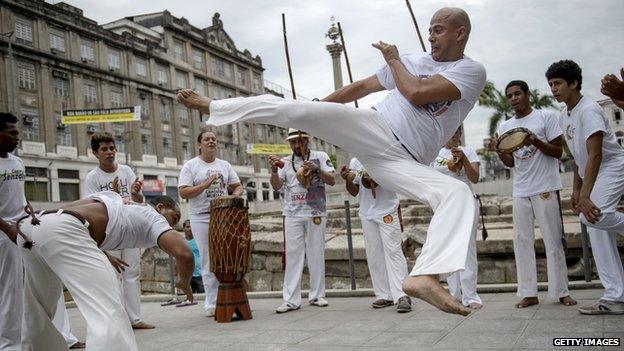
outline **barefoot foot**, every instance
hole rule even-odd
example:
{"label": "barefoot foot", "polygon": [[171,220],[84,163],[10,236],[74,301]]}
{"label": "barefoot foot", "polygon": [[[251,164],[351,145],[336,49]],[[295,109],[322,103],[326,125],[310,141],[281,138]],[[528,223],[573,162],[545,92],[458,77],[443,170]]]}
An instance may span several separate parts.
{"label": "barefoot foot", "polygon": [[191,109],[195,109],[199,110],[202,114],[209,114],[209,107],[212,100],[208,97],[201,96],[193,90],[189,89],[183,89],[178,92],[176,97],[178,102]]}
{"label": "barefoot foot", "polygon": [[155,326],[142,321],[135,324],[132,324],[132,329],[154,329],[155,327]]}
{"label": "barefoot foot", "polygon": [[482,304],[474,302],[473,302],[468,305],[468,308],[473,309],[480,309],[484,306]]}
{"label": "barefoot foot", "polygon": [[520,302],[515,305],[516,308],[524,308],[528,307],[532,305],[537,305],[539,302],[538,297],[524,297]]}
{"label": "barefoot foot", "polygon": [[573,299],[568,295],[568,296],[563,297],[559,298],[559,302],[565,306],[572,306],[577,304],[577,301]]}
{"label": "barefoot foot", "polygon": [[419,298],[427,302],[445,312],[466,316],[470,314],[471,310],[465,307],[460,303],[442,287],[438,280],[437,275],[422,275],[420,276],[408,276],[403,283],[403,288],[404,292],[411,296]]}

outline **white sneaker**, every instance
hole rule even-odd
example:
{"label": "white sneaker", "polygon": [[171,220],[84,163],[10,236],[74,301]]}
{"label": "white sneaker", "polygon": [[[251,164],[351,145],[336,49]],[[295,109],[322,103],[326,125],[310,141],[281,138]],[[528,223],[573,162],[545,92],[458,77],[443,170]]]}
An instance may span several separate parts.
{"label": "white sneaker", "polygon": [[205,311],[205,316],[211,318],[209,317],[214,317],[215,315],[215,308],[210,308]]}
{"label": "white sneaker", "polygon": [[310,305],[312,305],[320,307],[327,307],[329,302],[322,297],[320,297],[316,299],[310,301]]}
{"label": "white sneaker", "polygon": [[285,313],[291,311],[297,310],[301,307],[299,306],[294,306],[288,303],[288,302],[284,302],[276,309],[276,313]]}

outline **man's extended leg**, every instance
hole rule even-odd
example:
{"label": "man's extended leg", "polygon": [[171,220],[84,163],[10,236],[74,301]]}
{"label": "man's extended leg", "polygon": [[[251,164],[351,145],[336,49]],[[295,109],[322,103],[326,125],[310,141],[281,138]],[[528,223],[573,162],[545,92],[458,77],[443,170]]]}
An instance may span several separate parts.
{"label": "man's extended leg", "polygon": [[0,350],[6,350],[10,351],[21,350],[21,337],[23,306],[22,262],[20,248],[11,241],[4,232],[0,231],[0,295],[2,299],[0,306]]}

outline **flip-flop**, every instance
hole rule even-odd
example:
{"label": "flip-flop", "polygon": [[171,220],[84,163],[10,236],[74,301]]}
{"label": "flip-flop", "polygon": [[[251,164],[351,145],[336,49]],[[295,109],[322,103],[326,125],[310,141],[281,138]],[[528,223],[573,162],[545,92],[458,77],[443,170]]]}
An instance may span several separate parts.
{"label": "flip-flop", "polygon": [[194,302],[193,302],[186,301],[182,302],[176,305],[176,307],[186,307],[194,305],[197,305],[198,303],[194,301]]}
{"label": "flip-flop", "polygon": [[161,304],[160,306],[164,306],[177,305],[183,302],[182,300],[176,297],[175,297],[166,302]]}

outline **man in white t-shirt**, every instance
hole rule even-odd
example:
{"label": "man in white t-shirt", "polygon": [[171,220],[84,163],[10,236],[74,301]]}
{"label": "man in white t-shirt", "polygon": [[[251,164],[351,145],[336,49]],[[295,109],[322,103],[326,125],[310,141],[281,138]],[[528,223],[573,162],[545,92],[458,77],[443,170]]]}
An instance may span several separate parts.
{"label": "man in white t-shirt", "polygon": [[62,210],[54,210],[33,214],[41,223],[35,225],[29,216],[18,223],[18,227],[32,238],[34,245],[31,250],[23,249],[25,279],[23,349],[28,350],[68,350],[65,339],[52,323],[63,284],[68,289],[86,321],[87,327],[87,348],[95,350],[138,350],[131,326],[123,307],[120,288],[115,271],[103,251],[130,248],[145,248],[158,246],[176,259],[179,270],[179,280],[176,286],[183,290],[189,300],[193,300],[190,283],[194,266],[193,253],[181,235],[171,227],[180,220],[179,206],[171,198],[164,196],[156,197],[150,205],[134,203],[114,192],[106,191],[91,195],[84,199],[67,204]]}
{"label": "man in white t-shirt", "polygon": [[624,193],[624,151],[618,143],[615,135],[611,129],[602,109],[597,103],[581,95],[582,75],[581,68],[572,60],[562,60],[551,65],[545,74],[555,99],[566,104],[566,109],[560,113],[559,122],[575,162],[572,202],[573,209],[580,217],[581,222],[587,225],[594,258],[601,281],[605,289],[603,297],[593,305],[578,308],[581,314],[624,314],[624,271],[617,246],[617,236],[624,234],[624,213],[616,209]]}
{"label": "man in white t-shirt", "polygon": [[217,135],[212,130],[202,129],[196,139],[201,153],[196,157],[186,162],[181,169],[179,179],[179,191],[181,198],[189,200],[189,216],[191,229],[198,246],[201,258],[201,271],[205,294],[204,309],[206,317],[215,317],[216,303],[219,283],[215,275],[210,269],[209,244],[209,230],[211,201],[218,197],[230,194],[240,196],[244,191],[238,176],[230,163],[216,157],[218,144]]}
{"label": "man in white t-shirt", "polygon": [[0,113],[0,295],[2,303],[0,305],[0,350],[7,351],[21,351],[21,334],[23,306],[22,260],[19,248],[15,244],[18,233],[15,227],[16,221],[23,215],[26,202],[24,190],[25,169],[21,159],[11,154],[16,148],[19,143],[19,133],[16,125],[18,121],[17,117],[9,113]]}
{"label": "man in white t-shirt", "polygon": [[[116,147],[114,138],[109,132],[95,133],[91,138],[91,148],[93,153],[98,160],[99,165],[87,174],[85,182],[85,195],[90,195],[102,191],[116,191],[124,198],[130,198],[135,202],[139,203],[143,202],[143,196],[141,192],[142,183],[136,176],[130,167],[116,163]],[[153,329],[154,325],[141,321],[140,304],[141,289],[140,280],[140,248],[129,248],[124,250],[108,252],[107,254],[117,258],[126,264],[121,273],[122,293],[125,310],[134,329]]]}
{"label": "man in white t-shirt", "polygon": [[[368,266],[376,299],[372,304],[372,308],[383,308],[397,304],[397,312],[404,313],[411,311],[411,300],[402,289],[402,283],[407,275],[407,262],[402,250],[402,228],[399,213],[399,201],[396,194],[376,185],[356,158],[352,158],[348,168],[344,165],[341,170],[341,175],[345,181],[346,190],[353,196],[359,196],[359,216],[361,221],[364,238]],[[355,177],[350,178],[351,173],[355,173]]]}
{"label": "man in white t-shirt", "polygon": [[[479,179],[479,174],[480,160],[474,149],[468,146],[460,146],[462,131],[461,126],[453,136],[439,152],[437,157],[431,165],[435,169],[443,174],[450,176],[463,182],[472,190],[472,183],[477,183]],[[447,278],[450,293],[457,299],[461,301],[463,305],[472,309],[479,309],[483,306],[482,301],[477,292],[477,280],[478,268],[476,244],[477,227],[479,211],[476,211],[474,224],[465,269],[454,273]],[[475,196],[475,205],[478,208],[477,200]]]}
{"label": "man in white t-shirt", "polygon": [[[283,192],[284,206],[284,227],[286,263],[283,286],[283,303],[276,310],[277,314],[299,309],[301,305],[301,282],[305,258],[308,267],[310,283],[310,289],[308,298],[311,305],[323,307],[329,305],[325,298],[325,262],[324,257],[326,217],[326,207],[325,184],[335,185],[333,164],[325,152],[310,150],[308,146],[309,142],[309,134],[292,128],[288,132],[287,140],[293,152],[289,157],[281,158],[274,155],[269,156],[272,169],[270,179],[272,187]],[[307,181],[297,175],[302,173],[309,173]]]}
{"label": "man in white t-shirt", "polygon": [[537,293],[537,277],[535,252],[534,221],[537,217],[544,244],[547,262],[548,294],[549,298],[558,298],[560,302],[566,306],[576,305],[576,301],[571,298],[569,293],[566,260],[562,241],[563,229],[560,214],[559,190],[562,189],[558,160],[562,155],[562,132],[554,113],[542,110],[532,110],[530,103],[530,91],[525,81],[516,80],[510,82],[505,89],[506,96],[515,112],[515,116],[499,125],[496,136],[500,136],[511,129],[521,127],[528,129],[531,134],[524,147],[510,154],[504,154],[497,151],[500,158],[507,167],[513,168],[513,203],[514,249],[517,271],[518,290],[517,295],[522,299],[515,307],[524,308],[539,303]]}
{"label": "man in white t-shirt", "polygon": [[[442,8],[433,15],[430,24],[431,53],[399,56],[397,47],[381,42],[372,45],[383,54],[386,65],[375,74],[339,89],[319,102],[299,102],[268,95],[214,101],[191,90],[183,90],[178,93],[178,101],[186,106],[211,115],[208,124],[221,125],[245,121],[291,127],[306,131],[346,150],[356,156],[375,180],[386,189],[428,204],[435,212],[423,250],[409,276],[404,280],[403,289],[408,295],[420,298],[447,312],[466,315],[472,312],[454,299],[439,283],[440,277],[464,269],[476,209],[471,191],[465,184],[450,177],[442,176],[428,165],[435,159],[439,150],[453,134],[473,107],[485,85],[486,75],[484,66],[464,55],[471,27],[470,20],[465,11],[457,8]],[[381,90],[390,90],[386,98],[371,109],[356,109],[342,105]]]}

